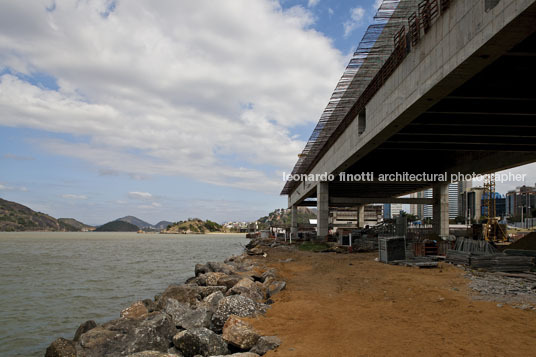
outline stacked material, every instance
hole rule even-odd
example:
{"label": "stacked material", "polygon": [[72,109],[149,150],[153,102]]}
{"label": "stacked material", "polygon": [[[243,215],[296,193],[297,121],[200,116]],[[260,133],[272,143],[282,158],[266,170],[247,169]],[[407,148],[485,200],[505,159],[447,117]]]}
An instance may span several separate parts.
{"label": "stacked material", "polygon": [[382,262],[387,263],[398,260],[406,260],[405,251],[405,237],[384,237],[384,238],[378,238],[379,260]]}
{"label": "stacked material", "polygon": [[488,242],[484,240],[477,240],[459,237],[456,241],[455,248],[456,251],[485,255],[494,254],[498,252],[498,250]]}
{"label": "stacked material", "polygon": [[470,265],[471,261],[471,256],[472,254],[468,252],[459,251],[455,250],[448,250],[447,253],[446,257],[446,261],[452,264],[459,265]]}
{"label": "stacked material", "polygon": [[503,272],[517,272],[530,271],[534,264],[534,258],[526,256],[517,256],[504,254],[500,253],[501,254],[485,255],[477,255],[471,256],[470,263],[472,269],[485,269],[490,271]]}
{"label": "stacked material", "polygon": [[[366,234],[352,233],[352,246],[357,250],[370,251],[374,251],[378,249],[378,237],[373,234]],[[358,231],[353,231],[356,232]]]}

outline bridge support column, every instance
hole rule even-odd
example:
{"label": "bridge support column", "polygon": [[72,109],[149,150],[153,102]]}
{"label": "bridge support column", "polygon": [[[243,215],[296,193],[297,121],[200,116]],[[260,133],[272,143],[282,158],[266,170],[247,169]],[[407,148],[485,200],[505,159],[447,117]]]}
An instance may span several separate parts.
{"label": "bridge support column", "polygon": [[434,232],[441,237],[448,237],[449,233],[449,219],[448,188],[448,184],[438,184],[433,187],[433,198],[434,202],[433,207],[433,226]]}
{"label": "bridge support column", "polygon": [[296,239],[297,239],[298,235],[297,234],[298,231],[297,226],[297,206],[295,205],[294,204],[291,208],[291,226],[290,230],[291,238]]}
{"label": "bridge support column", "polygon": [[365,209],[365,205],[362,205],[358,207],[358,227],[360,228],[364,228],[365,226],[365,213],[364,215]]}
{"label": "bridge support column", "polygon": [[327,238],[329,229],[329,186],[328,182],[319,182],[317,185],[317,240],[324,240]]}

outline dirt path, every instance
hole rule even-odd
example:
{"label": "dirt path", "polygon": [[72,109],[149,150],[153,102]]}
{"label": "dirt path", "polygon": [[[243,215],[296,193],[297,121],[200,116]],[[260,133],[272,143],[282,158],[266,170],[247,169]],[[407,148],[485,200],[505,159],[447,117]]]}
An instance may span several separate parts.
{"label": "dirt path", "polygon": [[[471,300],[462,270],[446,264],[439,269],[421,269],[386,265],[373,261],[377,254],[349,254],[294,252],[271,249],[267,258],[257,257],[276,269],[287,282],[287,289],[275,296],[275,303],[266,316],[251,320],[253,325],[264,335],[277,335],[284,341],[277,351],[268,352],[267,356],[536,356],[536,312],[519,310],[508,306],[497,307],[497,303]],[[292,262],[283,263],[279,261],[292,257]]]}

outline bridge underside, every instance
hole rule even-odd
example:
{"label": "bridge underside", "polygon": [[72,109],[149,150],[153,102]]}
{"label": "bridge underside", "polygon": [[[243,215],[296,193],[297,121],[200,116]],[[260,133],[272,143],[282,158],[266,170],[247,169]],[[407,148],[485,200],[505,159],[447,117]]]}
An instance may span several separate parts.
{"label": "bridge underside", "polygon": [[[422,173],[425,166],[428,174],[455,173],[461,172],[465,174],[494,172],[536,161],[536,92],[534,88],[536,81],[536,34],[533,34],[508,51],[489,66],[416,117],[407,125],[386,140],[367,155],[344,170],[346,174],[356,174],[372,171],[375,175],[407,172],[417,174]],[[329,197],[395,197],[432,187],[433,182],[335,182],[329,184]],[[312,189],[305,198],[316,197],[316,189]]]}
{"label": "bridge underside", "polygon": [[[374,173],[374,181],[298,182],[285,191],[289,196],[289,206],[316,205],[318,209],[317,235],[321,238],[328,234],[329,207],[354,207],[373,202],[380,203],[395,202],[394,198],[433,187],[433,198],[413,203],[433,205],[434,228],[439,236],[448,235],[448,203],[447,182],[433,179],[423,181],[407,179],[382,181],[379,175],[392,174],[447,174],[447,180],[454,174],[482,174],[496,172],[536,161],[536,20],[536,2],[528,0],[520,2],[503,0],[490,12],[477,2],[454,2],[419,44],[413,47],[399,66],[367,103],[365,109],[347,113],[344,127],[329,138],[325,146],[305,172],[315,174],[334,174],[336,179],[341,171],[348,175]],[[497,20],[506,18],[503,27]]]}

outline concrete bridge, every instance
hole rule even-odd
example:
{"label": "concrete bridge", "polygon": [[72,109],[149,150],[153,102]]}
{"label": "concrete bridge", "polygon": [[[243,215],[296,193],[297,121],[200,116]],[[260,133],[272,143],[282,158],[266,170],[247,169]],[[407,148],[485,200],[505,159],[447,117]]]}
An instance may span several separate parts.
{"label": "concrete bridge", "polygon": [[[379,174],[407,173],[452,174],[490,173],[536,161],[536,0],[426,0],[422,2],[401,0],[377,39],[394,38],[392,53],[387,59],[382,58],[383,66],[361,92],[347,92],[344,98],[351,105],[339,107],[340,116],[328,118],[310,141],[293,170],[293,174],[334,174],[334,181],[287,181],[282,193],[288,196],[288,205],[295,211],[299,205],[316,205],[318,209],[317,234],[320,239],[328,234],[329,207],[357,207],[369,203],[404,203],[433,204],[433,219],[435,232],[442,237],[448,235],[448,209],[447,182],[440,180],[378,180]],[[360,182],[340,181],[337,176],[342,172],[347,174],[374,173],[374,179]],[[433,199],[411,199],[396,197],[433,187]],[[353,81],[360,75],[358,70]],[[296,224],[291,231],[296,233]]]}

